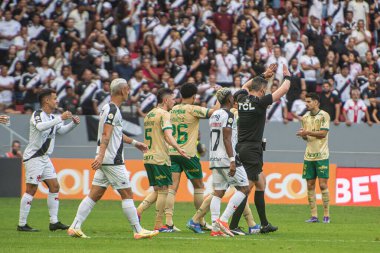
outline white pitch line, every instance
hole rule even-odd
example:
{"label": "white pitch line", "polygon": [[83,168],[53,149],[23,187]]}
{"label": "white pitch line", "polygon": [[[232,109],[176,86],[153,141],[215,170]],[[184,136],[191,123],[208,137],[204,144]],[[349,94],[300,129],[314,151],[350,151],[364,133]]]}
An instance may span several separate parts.
{"label": "white pitch line", "polygon": [[[229,240],[227,239],[242,241],[279,241],[302,242],[322,242],[335,243],[333,242],[340,243],[380,243],[380,241],[378,241],[372,240],[374,241],[366,240],[347,240],[339,239],[335,240],[321,239],[313,240],[315,239],[289,239],[285,238],[281,239],[277,238],[253,238],[256,236],[252,235],[254,236],[236,236],[234,239],[230,238],[223,238]],[[215,238],[193,237],[163,237],[157,236],[159,237],[154,237],[155,240],[164,240],[168,239],[179,240],[204,240],[208,241],[213,240],[220,240],[221,238]],[[102,238],[113,239],[132,239],[132,237],[118,236],[105,236],[98,235],[94,236],[90,236],[91,238],[90,239]],[[69,238],[69,236],[59,235],[53,236],[55,235],[50,235],[47,237],[52,238],[65,238],[63,237]],[[80,239],[78,238],[72,238],[75,239]]]}

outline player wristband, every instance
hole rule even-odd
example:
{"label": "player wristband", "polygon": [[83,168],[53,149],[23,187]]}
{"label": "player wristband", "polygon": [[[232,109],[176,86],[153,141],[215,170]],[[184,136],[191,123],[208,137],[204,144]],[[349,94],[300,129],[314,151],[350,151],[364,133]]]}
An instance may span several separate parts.
{"label": "player wristband", "polygon": [[137,141],[133,139],[133,142],[132,140],[131,145],[136,146],[137,142]]}
{"label": "player wristband", "polygon": [[283,81],[287,80],[291,81],[291,76],[284,76]]}
{"label": "player wristband", "polygon": [[235,157],[229,157],[229,161],[231,162],[235,162]]}

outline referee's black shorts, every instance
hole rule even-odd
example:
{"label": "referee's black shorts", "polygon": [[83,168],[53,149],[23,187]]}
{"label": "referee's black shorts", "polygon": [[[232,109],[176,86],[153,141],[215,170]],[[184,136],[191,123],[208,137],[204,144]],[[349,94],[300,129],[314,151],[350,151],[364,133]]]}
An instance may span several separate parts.
{"label": "referee's black shorts", "polygon": [[263,163],[263,155],[262,142],[241,142],[237,144],[236,149],[237,154],[238,158],[244,167],[246,171],[249,180],[254,181],[258,181],[259,179],[259,175],[262,171]]}

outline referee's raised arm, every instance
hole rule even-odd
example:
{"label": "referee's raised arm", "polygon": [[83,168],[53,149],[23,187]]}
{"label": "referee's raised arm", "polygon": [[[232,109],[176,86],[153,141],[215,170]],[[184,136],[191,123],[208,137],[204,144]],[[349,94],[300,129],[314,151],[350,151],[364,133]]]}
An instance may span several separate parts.
{"label": "referee's raised arm", "polygon": [[283,75],[284,77],[283,82],[279,88],[272,94],[273,102],[275,102],[277,101],[287,93],[290,87],[290,83],[291,77],[290,73],[286,65],[284,63],[283,65]]}

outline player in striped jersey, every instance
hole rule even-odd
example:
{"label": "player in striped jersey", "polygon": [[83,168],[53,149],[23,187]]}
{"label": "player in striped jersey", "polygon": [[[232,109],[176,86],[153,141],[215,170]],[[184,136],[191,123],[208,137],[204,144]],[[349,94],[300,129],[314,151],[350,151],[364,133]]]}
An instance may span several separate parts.
{"label": "player in striped jersey", "polygon": [[[17,230],[27,232],[34,232],[39,231],[27,225],[27,220],[30,210],[33,198],[41,181],[45,182],[49,189],[47,201],[50,218],[49,230],[54,231],[58,229],[66,230],[69,227],[58,221],[59,196],[59,185],[53,164],[51,162],[49,156],[53,152],[56,133],[61,134],[65,134],[69,132],[79,124],[80,120],[78,116],[72,116],[71,112],[67,111],[59,116],[55,116],[51,113],[57,108],[57,93],[53,90],[48,89],[40,91],[39,98],[41,109],[33,112],[30,122],[30,127],[29,142],[26,148],[23,156],[23,160],[25,168],[26,184],[26,191],[23,195],[20,204],[20,211],[19,222]],[[63,125],[63,120],[72,119],[71,124]]]}
{"label": "player in striped jersey", "polygon": [[142,228],[139,221],[133,199],[133,195],[129,178],[130,173],[126,169],[124,164],[123,143],[131,144],[143,152],[147,152],[147,146],[123,134],[122,117],[119,108],[123,102],[128,99],[129,89],[128,83],[125,79],[119,78],[113,80],[111,84],[111,102],[105,105],[100,113],[97,148],[95,159],[91,166],[96,170],[89,195],[83,199],[79,207],[75,218],[67,233],[72,237],[89,238],[81,231],[81,226],[88,216],[98,200],[103,196],[108,186],[111,185],[113,189],[118,191],[122,200],[122,208],[124,213],[132,227],[135,239],[150,238],[158,234],[158,231],[149,231]]}

